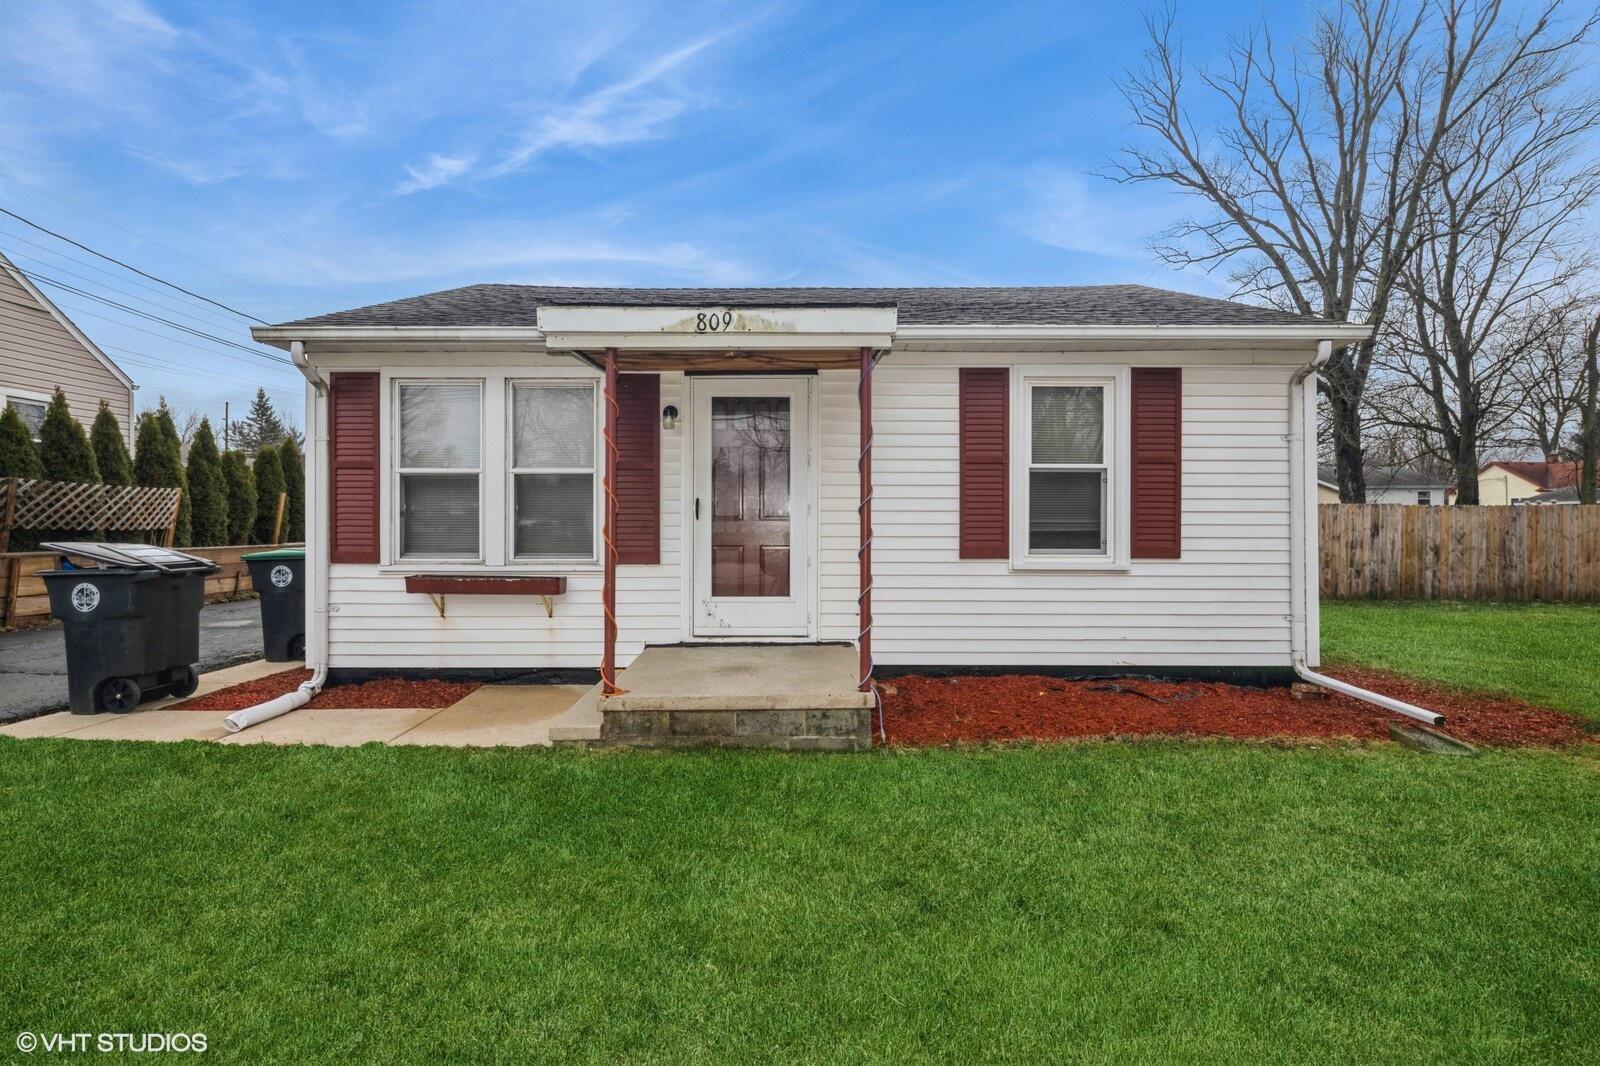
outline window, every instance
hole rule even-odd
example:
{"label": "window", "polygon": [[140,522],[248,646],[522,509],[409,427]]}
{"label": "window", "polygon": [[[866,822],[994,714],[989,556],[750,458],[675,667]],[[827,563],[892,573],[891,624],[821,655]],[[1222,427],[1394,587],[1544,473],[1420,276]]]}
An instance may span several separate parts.
{"label": "window", "polygon": [[1416,503],[1420,505],[1432,505],[1431,490],[1420,490],[1417,493]]}
{"label": "window", "polygon": [[446,382],[428,383],[408,382],[398,385],[398,536],[400,557],[476,559],[480,556],[481,388],[477,383]]}
{"label": "window", "polygon": [[512,556],[519,559],[591,559],[595,557],[596,471],[596,390],[591,384],[515,384],[511,391]]}
{"label": "window", "polygon": [[1028,460],[1025,485],[1026,551],[1027,556],[1105,556],[1110,554],[1110,467],[1107,443],[1109,384],[1030,382],[1025,386],[1027,421],[1025,444]]}
{"label": "window", "polygon": [[6,406],[17,413],[28,431],[30,439],[37,445],[40,441],[40,431],[46,415],[47,401],[16,396],[10,396],[6,401]]}

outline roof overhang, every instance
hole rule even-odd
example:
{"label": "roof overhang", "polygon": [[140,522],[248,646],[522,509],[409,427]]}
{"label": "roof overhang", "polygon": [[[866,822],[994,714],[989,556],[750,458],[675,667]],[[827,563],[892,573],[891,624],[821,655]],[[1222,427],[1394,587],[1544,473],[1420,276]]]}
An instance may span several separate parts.
{"label": "roof overhang", "polygon": [[1372,336],[1374,327],[1362,324],[1320,322],[1304,324],[1266,325],[1173,325],[1151,324],[1123,325],[904,325],[897,330],[896,337],[905,340],[954,340],[958,339],[1009,340],[1139,340],[1148,339],[1280,341],[1313,344],[1325,339],[1341,346],[1360,342]]}
{"label": "roof overhang", "polygon": [[594,351],[604,349],[674,352],[734,349],[770,351],[811,351],[835,349],[889,348],[895,334],[898,313],[894,307],[801,307],[787,308],[595,306],[543,306],[538,313],[548,350]]}

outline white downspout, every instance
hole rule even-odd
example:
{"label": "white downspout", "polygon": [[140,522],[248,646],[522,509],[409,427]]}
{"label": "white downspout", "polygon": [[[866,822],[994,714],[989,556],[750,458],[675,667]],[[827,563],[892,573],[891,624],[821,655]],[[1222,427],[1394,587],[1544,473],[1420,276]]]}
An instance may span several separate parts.
{"label": "white downspout", "polygon": [[312,520],[308,525],[308,601],[309,607],[307,650],[312,659],[313,675],[293,692],[233,713],[223,720],[230,732],[237,732],[288,713],[305,705],[323,688],[327,678],[329,654],[327,609],[330,568],[328,547],[330,502],[326,488],[329,484],[329,430],[327,382],[306,360],[303,342],[293,341],[290,347],[291,359],[306,379],[310,393],[308,434],[312,445],[311,485],[306,497]]}
{"label": "white downspout", "polygon": [[1291,653],[1294,672],[1306,681],[1430,725],[1444,725],[1444,716],[1319,673],[1308,664],[1313,653],[1314,620],[1319,611],[1317,563],[1313,549],[1316,528],[1315,491],[1315,382],[1307,383],[1332,357],[1333,341],[1321,340],[1314,360],[1296,372],[1289,385],[1290,429],[1290,489]]}

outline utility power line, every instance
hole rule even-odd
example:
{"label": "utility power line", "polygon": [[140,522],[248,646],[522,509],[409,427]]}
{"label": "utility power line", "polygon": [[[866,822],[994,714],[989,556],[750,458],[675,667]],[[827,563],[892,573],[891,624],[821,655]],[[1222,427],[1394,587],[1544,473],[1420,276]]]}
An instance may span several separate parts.
{"label": "utility power line", "polygon": [[[97,319],[156,338],[166,344],[174,344],[184,346],[214,357],[232,359],[243,361],[243,356],[203,346],[148,330],[119,319],[110,317],[85,307],[62,300],[56,301],[73,312],[73,318],[80,315]],[[264,369],[256,364],[248,364],[255,369]],[[292,362],[287,366],[285,370],[292,366]]]}
{"label": "utility power line", "polygon": [[[179,303],[163,289],[97,266],[59,250],[1,228],[0,236],[6,243],[15,242],[39,250],[52,259],[47,260],[37,255],[22,253],[11,248],[0,248],[11,259],[28,261],[51,270],[95,284],[164,309],[185,311],[192,314],[210,316],[203,320],[210,324],[220,324],[230,329],[236,328],[236,321],[206,306],[188,302]],[[155,294],[159,299],[146,296],[142,297],[133,292],[99,279],[108,278],[144,292]],[[58,260],[95,274],[98,278],[68,270],[54,260]]]}
{"label": "utility power line", "polygon": [[276,301],[310,314],[314,312],[283,297],[219,269],[181,251],[63,199],[48,191],[16,177],[9,169],[0,165],[0,174],[4,174],[7,179],[80,213],[169,252]]}
{"label": "utility power line", "polygon": [[142,270],[114,257],[108,255],[37,223],[4,207],[0,207],[0,212],[40,231],[153,281],[220,308],[247,320],[264,325],[270,324],[265,320],[194,292],[177,284]]}
{"label": "utility power line", "polygon": [[34,280],[95,301],[201,338],[241,350],[258,358],[287,365],[293,365],[289,359],[275,356],[235,341],[206,332],[79,288],[59,280],[23,270],[24,275]]}

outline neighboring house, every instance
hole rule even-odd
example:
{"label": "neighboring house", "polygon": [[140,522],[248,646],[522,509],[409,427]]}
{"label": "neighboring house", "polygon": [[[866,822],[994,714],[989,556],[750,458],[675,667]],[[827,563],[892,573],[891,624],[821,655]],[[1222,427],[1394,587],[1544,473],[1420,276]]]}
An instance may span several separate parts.
{"label": "neighboring house", "polygon": [[1564,487],[1514,501],[1518,505],[1575,505],[1579,503],[1578,485],[1575,483]]}
{"label": "neighboring house", "polygon": [[[1373,466],[1366,471],[1366,502],[1377,504],[1444,505],[1447,501],[1447,494],[1452,491],[1451,482],[1443,476],[1421,472],[1402,466]],[[1319,502],[1339,502],[1335,469],[1325,466],[1319,468]],[[1332,490],[1332,498],[1326,500],[1323,496],[1324,487]]]}
{"label": "neighboring house", "polygon": [[65,392],[71,413],[89,430],[102,400],[108,402],[131,447],[135,386],[131,378],[107,356],[6,257],[0,253],[0,404],[16,409],[36,437],[49,400],[58,385]]}
{"label": "neighboring house", "polygon": [[[348,676],[381,669],[504,675],[626,665],[648,645],[712,642],[857,642],[882,671],[959,666],[1288,676],[1295,661],[1317,663],[1316,466],[1302,445],[1315,423],[1315,359],[1369,335],[1369,329],[1140,286],[914,289],[610,289],[477,285],[254,330],[257,340],[288,350],[310,379],[307,440],[323,441],[308,461],[308,662]],[[604,542],[613,458],[614,556]]]}
{"label": "neighboring house", "polygon": [[1319,474],[1317,484],[1317,504],[1336,504],[1341,502],[1339,488],[1336,480],[1330,478],[1325,468],[1319,468]]}
{"label": "neighboring house", "polygon": [[1578,484],[1580,463],[1576,461],[1545,462],[1541,461],[1494,461],[1481,466],[1479,472],[1479,503],[1486,505],[1505,505],[1514,504],[1553,490]]}

